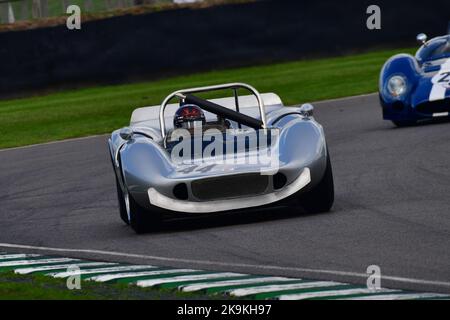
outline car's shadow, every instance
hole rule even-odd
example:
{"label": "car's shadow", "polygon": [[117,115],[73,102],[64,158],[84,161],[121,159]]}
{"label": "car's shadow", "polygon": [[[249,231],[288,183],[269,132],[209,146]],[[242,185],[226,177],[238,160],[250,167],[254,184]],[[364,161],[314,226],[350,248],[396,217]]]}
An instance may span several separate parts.
{"label": "car's shadow", "polygon": [[399,126],[392,125],[392,129],[402,130],[400,129],[419,127],[433,125],[448,123],[450,123],[450,118],[443,118],[441,119],[438,118],[434,119],[429,119],[423,120],[411,125]]}
{"label": "car's shadow", "polygon": [[[313,214],[306,213],[299,207],[274,207],[276,208],[258,209],[247,209],[243,211],[222,213],[218,213],[196,216],[192,215],[184,217],[179,217],[172,219],[166,219],[161,227],[156,231],[151,232],[146,234],[153,234],[173,232],[193,231],[197,230],[241,225],[268,222],[286,219],[291,219],[295,218],[313,216],[327,214],[327,213]],[[332,210],[328,214],[333,214]]]}

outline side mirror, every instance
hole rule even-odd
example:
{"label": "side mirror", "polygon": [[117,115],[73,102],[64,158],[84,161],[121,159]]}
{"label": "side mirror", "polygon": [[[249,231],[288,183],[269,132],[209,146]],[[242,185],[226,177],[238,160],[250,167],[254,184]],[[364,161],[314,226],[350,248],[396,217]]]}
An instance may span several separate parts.
{"label": "side mirror", "polygon": [[132,139],[133,135],[133,132],[131,128],[129,127],[124,127],[120,130],[119,134],[122,139],[127,141]]}
{"label": "side mirror", "polygon": [[300,108],[300,114],[305,117],[309,118],[309,117],[313,116],[314,108],[311,104],[307,103],[305,104],[303,104]]}
{"label": "side mirror", "polygon": [[421,33],[417,35],[416,40],[423,45],[426,43],[427,39],[427,35],[425,33]]}

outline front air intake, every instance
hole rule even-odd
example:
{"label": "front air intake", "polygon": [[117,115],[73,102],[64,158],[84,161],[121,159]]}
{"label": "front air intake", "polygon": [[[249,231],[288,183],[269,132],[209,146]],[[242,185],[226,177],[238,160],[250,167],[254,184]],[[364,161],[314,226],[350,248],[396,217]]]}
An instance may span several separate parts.
{"label": "front air intake", "polygon": [[210,200],[241,197],[258,195],[263,193],[267,190],[269,182],[269,177],[266,175],[262,175],[258,173],[253,173],[251,174],[245,174],[217,177],[197,180],[192,182],[191,185],[192,193],[197,199],[206,201]]}
{"label": "front air intake", "polygon": [[282,188],[286,185],[287,180],[286,176],[282,173],[279,172],[273,176],[273,185],[275,190],[278,190]]}
{"label": "front air intake", "polygon": [[450,112],[450,99],[446,99],[444,100],[428,102],[425,102],[418,105],[416,107],[417,112],[424,114],[432,115],[436,113]]}
{"label": "front air intake", "polygon": [[173,190],[173,193],[176,198],[180,200],[187,200],[188,198],[188,192],[187,187],[185,183],[180,183],[175,186]]}

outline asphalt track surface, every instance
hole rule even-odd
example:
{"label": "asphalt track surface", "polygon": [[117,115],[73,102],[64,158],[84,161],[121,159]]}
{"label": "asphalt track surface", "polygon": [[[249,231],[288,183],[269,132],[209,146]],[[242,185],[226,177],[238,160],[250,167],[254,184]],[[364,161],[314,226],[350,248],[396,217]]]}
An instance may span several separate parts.
{"label": "asphalt track surface", "polygon": [[[366,270],[369,265],[378,265],[381,269],[383,287],[450,293],[450,123],[430,124],[406,128],[395,128],[390,122],[382,121],[376,94],[316,103],[315,117],[325,128],[334,171],[336,196],[334,208],[329,214],[306,215],[297,210],[276,210],[188,219],[168,222],[160,232],[143,235],[137,235],[119,219],[113,174],[106,145],[107,136],[102,136],[0,151],[0,243],[26,245],[36,248],[13,248],[0,245],[0,250],[59,254],[67,256],[135,263],[149,263],[177,267],[189,267],[351,282],[361,284],[366,284]],[[49,248],[72,249],[56,251]]]}

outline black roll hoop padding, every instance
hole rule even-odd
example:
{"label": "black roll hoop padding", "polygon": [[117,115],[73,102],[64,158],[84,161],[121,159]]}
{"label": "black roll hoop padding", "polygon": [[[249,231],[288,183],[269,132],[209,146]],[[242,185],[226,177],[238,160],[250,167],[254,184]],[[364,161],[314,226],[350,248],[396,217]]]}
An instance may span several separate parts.
{"label": "black roll hoop padding", "polygon": [[205,110],[221,116],[227,119],[232,120],[257,130],[263,128],[263,121],[259,120],[246,115],[224,107],[207,100],[194,96],[188,93],[185,97],[185,102],[195,104],[199,106]]}

